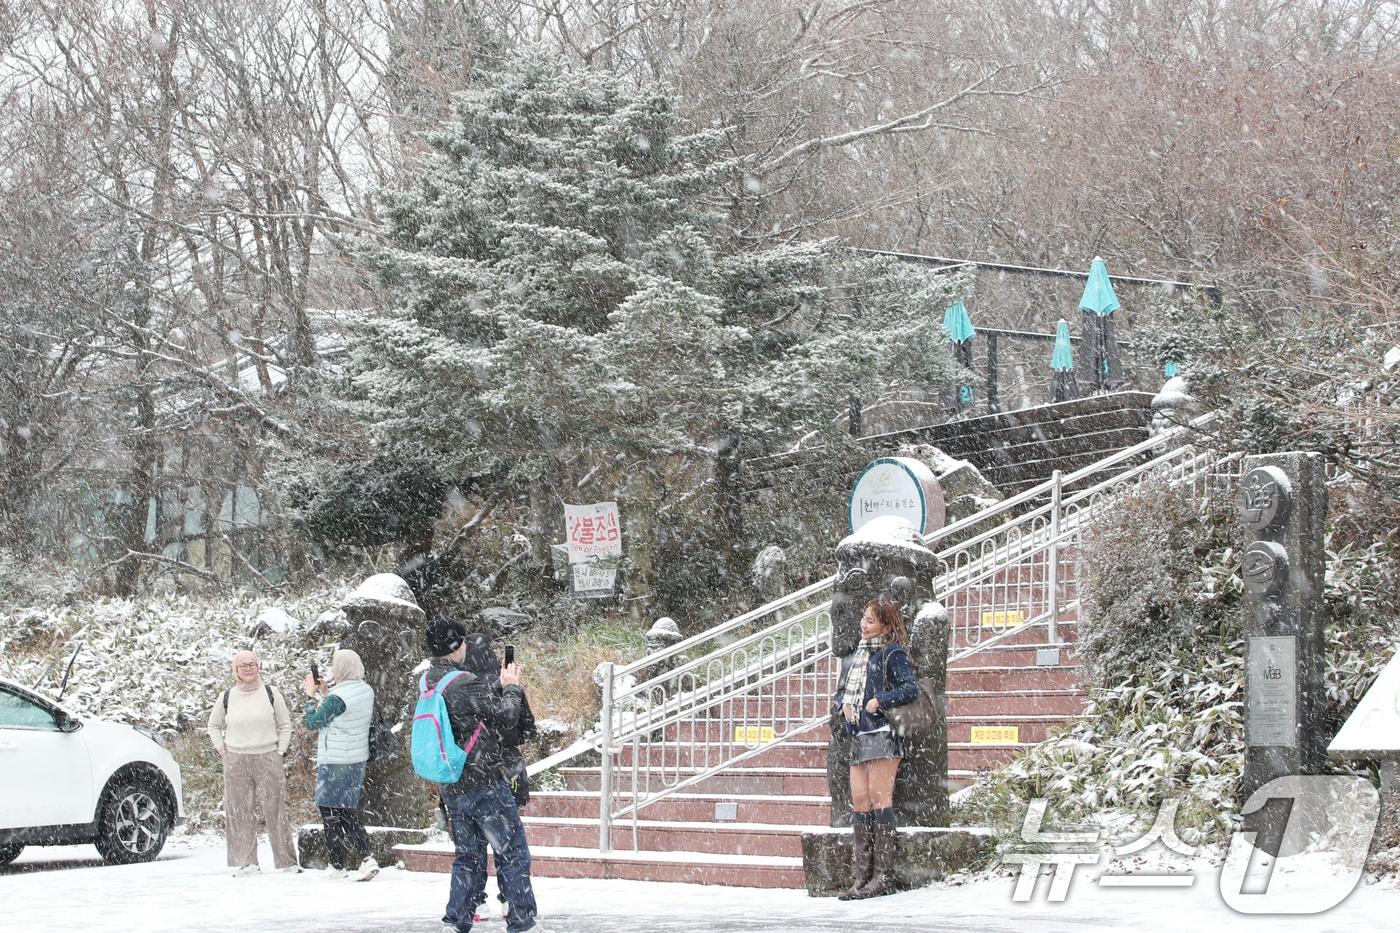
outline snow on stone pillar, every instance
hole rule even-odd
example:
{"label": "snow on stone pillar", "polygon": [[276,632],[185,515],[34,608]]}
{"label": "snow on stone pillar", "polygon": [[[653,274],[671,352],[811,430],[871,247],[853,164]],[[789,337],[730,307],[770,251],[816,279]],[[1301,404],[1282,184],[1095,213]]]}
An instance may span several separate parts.
{"label": "snow on stone pillar", "polygon": [[1184,424],[1200,413],[1201,407],[1199,401],[1190,394],[1187,382],[1184,377],[1179,375],[1168,378],[1150,404],[1154,412],[1151,428],[1154,435],[1179,424]]}
{"label": "snow on stone pillar", "polygon": [[[869,600],[885,594],[898,604],[911,630],[911,651],[920,679],[932,679],[938,689],[934,693],[941,700],[946,679],[947,628],[946,613],[939,614],[937,602],[927,609],[937,557],[921,544],[919,534],[907,520],[893,516],[882,516],[869,521],[836,546],[837,574],[831,609],[831,651],[846,668],[860,641],[859,621]],[[946,719],[931,734],[909,737],[909,753],[902,763],[896,781],[894,807],[901,826],[946,826],[948,817]],[[827,758],[828,784],[832,798],[831,819],[832,826],[851,825],[849,766],[852,742],[846,730],[834,722]]]}
{"label": "snow on stone pillar", "polygon": [[[362,796],[362,812],[366,826],[418,828],[428,825],[429,811],[424,782],[414,773],[407,750],[410,719],[416,694],[411,671],[425,658],[425,616],[407,583],[397,575],[385,573],[368,577],[341,604],[349,628],[340,646],[357,651],[365,665],[365,679],[375,692],[374,721],[389,729],[397,728],[389,748],[372,749]],[[392,750],[393,757],[381,757]]]}
{"label": "snow on stone pillar", "polygon": [[[645,634],[646,651],[648,655],[663,651],[682,640],[682,635],[675,620],[669,617],[660,617]],[[648,680],[668,673],[676,665],[677,657],[671,656],[653,665],[643,673],[643,680]]]}
{"label": "snow on stone pillar", "polygon": [[[1324,704],[1324,574],[1323,525],[1328,503],[1321,455],[1295,452],[1247,457],[1236,501],[1244,534],[1243,566],[1247,643],[1246,753],[1239,791],[1241,805],[1259,788],[1281,775],[1320,774],[1324,766],[1325,740],[1321,718]],[[1290,801],[1280,798],[1245,816],[1244,830],[1258,833],[1256,845],[1277,856],[1288,819]]]}

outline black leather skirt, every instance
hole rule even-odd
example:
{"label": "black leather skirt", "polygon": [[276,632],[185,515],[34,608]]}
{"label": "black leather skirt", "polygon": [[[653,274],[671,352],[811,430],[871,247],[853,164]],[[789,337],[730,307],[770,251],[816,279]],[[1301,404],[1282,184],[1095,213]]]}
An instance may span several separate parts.
{"label": "black leather skirt", "polygon": [[880,759],[900,758],[905,757],[898,741],[891,730],[874,731],[855,735],[850,762],[854,765]]}

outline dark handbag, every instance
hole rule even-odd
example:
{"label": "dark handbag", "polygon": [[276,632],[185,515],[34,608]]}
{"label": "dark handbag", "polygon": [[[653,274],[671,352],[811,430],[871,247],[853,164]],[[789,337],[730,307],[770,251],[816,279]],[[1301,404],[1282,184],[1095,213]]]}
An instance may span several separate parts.
{"label": "dark handbag", "polygon": [[[907,704],[889,707],[882,707],[880,711],[896,736],[921,736],[933,733],[944,718],[941,699],[933,693],[934,683],[932,679],[917,679],[918,693],[915,699]],[[885,660],[885,677],[887,684],[889,679],[889,653]]]}
{"label": "dark handbag", "polygon": [[369,761],[386,761],[398,758],[400,754],[398,736],[380,718],[374,717],[371,722],[368,739],[369,743]]}

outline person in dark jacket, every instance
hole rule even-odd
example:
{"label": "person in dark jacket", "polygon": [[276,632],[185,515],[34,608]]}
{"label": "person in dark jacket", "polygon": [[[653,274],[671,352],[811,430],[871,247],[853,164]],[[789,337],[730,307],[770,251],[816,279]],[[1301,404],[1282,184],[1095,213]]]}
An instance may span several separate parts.
{"label": "person in dark jacket", "polygon": [[910,639],[899,608],[889,597],[879,596],[867,603],[860,623],[862,639],[840,678],[833,706],[853,739],[850,772],[853,812],[853,885],[839,899],[858,899],[893,893],[896,834],[893,794],[898,769],[903,755],[900,739],[895,736],[881,710],[910,703],[919,697],[916,673],[906,647]]}
{"label": "person in dark jacket", "polygon": [[[501,749],[504,777],[510,787],[517,808],[527,805],[529,791],[527,767],[519,746],[538,735],[535,719],[526,694],[521,687],[521,715],[514,725],[502,731],[496,737]],[[467,636],[467,652],[463,667],[484,680],[490,680],[497,693],[501,691],[500,675],[503,665],[484,634],[472,633]],[[498,899],[504,908],[502,914],[508,914],[508,901],[498,879]],[[485,902],[487,898],[484,885],[472,901],[474,908]],[[490,919],[474,913],[474,921]]]}
{"label": "person in dark jacket", "polygon": [[[522,699],[518,665],[510,664],[499,670],[500,692],[496,693],[491,682],[468,670],[449,684],[443,694],[454,738],[471,736],[481,724],[481,732],[458,781],[440,789],[451,826],[455,852],[443,929],[465,933],[471,929],[476,894],[484,889],[486,872],[485,851],[488,840],[496,854],[497,877],[510,908],[506,923],[509,933],[524,933],[535,928],[537,908],[530,876],[530,853],[516,805],[502,773],[503,761],[498,735],[519,722]],[[463,668],[468,648],[465,628],[455,620],[439,616],[428,625],[427,646],[432,659],[426,673],[427,686],[432,689],[446,674]]]}

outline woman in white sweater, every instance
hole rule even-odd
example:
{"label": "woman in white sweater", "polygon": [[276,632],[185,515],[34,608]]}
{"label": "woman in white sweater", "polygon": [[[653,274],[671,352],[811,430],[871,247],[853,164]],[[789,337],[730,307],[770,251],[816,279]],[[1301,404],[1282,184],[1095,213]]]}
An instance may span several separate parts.
{"label": "woman in white sweater", "polygon": [[308,698],[304,713],[305,726],[318,733],[317,772],[315,799],[322,814],[330,877],[346,877],[347,869],[358,866],[350,877],[357,881],[371,880],[380,868],[369,852],[369,840],[357,811],[369,756],[369,733],[373,713],[374,691],[364,682],[364,666],[357,652],[339,648],[332,656],[330,685],[307,675],[304,685]]}
{"label": "woman in white sweater", "polygon": [[234,685],[220,695],[209,715],[208,734],[216,750],[223,760],[225,817],[228,863],[239,877],[259,873],[255,803],[260,804],[270,839],[276,870],[300,872],[285,803],[284,757],[291,741],[291,716],[282,694],[261,679],[258,656],[250,650],[238,651],[233,659]]}

